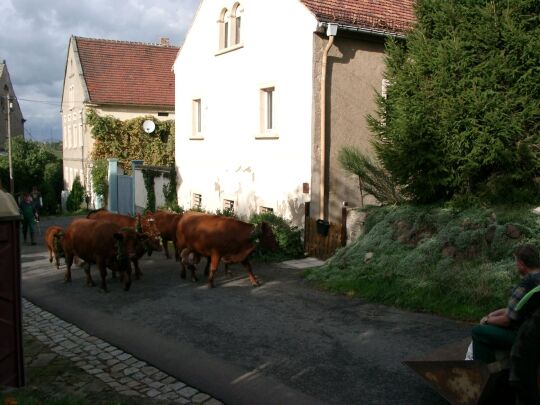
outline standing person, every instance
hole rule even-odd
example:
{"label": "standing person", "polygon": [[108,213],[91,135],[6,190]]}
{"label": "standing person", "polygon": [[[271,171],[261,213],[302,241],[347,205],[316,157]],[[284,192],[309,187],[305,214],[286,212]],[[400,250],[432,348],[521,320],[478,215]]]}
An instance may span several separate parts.
{"label": "standing person", "polygon": [[42,207],[42,196],[40,192],[38,190],[36,186],[34,186],[33,185],[31,195],[32,199],[32,203],[36,213],[36,220],[39,221]]}
{"label": "standing person", "polygon": [[507,306],[508,307],[499,309],[490,313],[481,319],[480,324],[474,327],[471,332],[473,344],[473,356],[474,360],[480,360],[489,363],[496,361],[495,352],[499,350],[509,351],[512,347],[517,335],[517,331],[521,325],[532,314],[517,310],[517,305],[522,298],[530,291],[540,284],[540,258],[539,253],[536,247],[529,244],[525,244],[517,247],[514,251],[514,256],[518,273],[522,276],[522,280],[513,290]]}
{"label": "standing person", "polygon": [[35,218],[36,213],[30,193],[23,193],[23,197],[20,205],[20,209],[23,216],[23,238],[26,243],[28,231],[30,232],[30,237],[31,245],[36,245],[35,240],[34,234]]}

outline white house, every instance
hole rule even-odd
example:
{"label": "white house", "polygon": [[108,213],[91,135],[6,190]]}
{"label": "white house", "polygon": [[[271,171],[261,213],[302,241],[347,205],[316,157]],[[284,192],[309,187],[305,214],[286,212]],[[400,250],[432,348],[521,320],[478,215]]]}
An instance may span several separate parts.
{"label": "white house", "polygon": [[[366,1],[278,0],[202,0],[197,13],[174,65],[176,117],[176,160],[179,176],[178,202],[185,207],[201,206],[208,211],[233,207],[242,216],[270,210],[299,224],[303,218],[305,201],[314,201],[312,215],[331,219],[344,198],[354,201],[358,192],[355,179],[347,178],[334,161],[339,145],[353,145],[368,149],[370,136],[365,123],[365,114],[374,110],[373,89],[381,90],[383,78],[384,38],[388,35],[400,36],[413,20],[412,0],[381,0],[375,3]],[[329,41],[326,31],[329,24],[338,30],[334,40]],[[328,72],[321,76],[324,63]],[[323,87],[329,95],[320,94]],[[325,101],[321,110],[321,95]],[[323,166],[323,178],[318,174]]]}

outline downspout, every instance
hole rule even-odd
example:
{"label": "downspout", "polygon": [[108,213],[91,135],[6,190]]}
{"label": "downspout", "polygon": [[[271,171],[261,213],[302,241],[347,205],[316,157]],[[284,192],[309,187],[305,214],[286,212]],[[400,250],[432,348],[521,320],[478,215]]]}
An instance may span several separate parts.
{"label": "downspout", "polygon": [[326,190],[325,186],[326,182],[326,106],[326,75],[328,54],[334,42],[334,39],[337,33],[338,24],[328,24],[327,29],[327,35],[329,39],[322,56],[321,80],[320,97],[320,177],[319,200],[319,216],[325,220],[329,219],[325,208],[325,196]]}

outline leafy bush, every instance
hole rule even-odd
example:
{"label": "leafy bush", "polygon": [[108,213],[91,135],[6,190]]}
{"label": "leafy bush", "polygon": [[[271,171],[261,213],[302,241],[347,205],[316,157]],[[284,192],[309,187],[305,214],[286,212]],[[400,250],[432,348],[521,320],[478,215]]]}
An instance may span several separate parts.
{"label": "leafy bush", "polygon": [[99,159],[94,162],[91,172],[93,189],[94,193],[102,198],[105,205],[107,207],[108,199],[108,163],[106,159]]}
{"label": "leafy bush", "polygon": [[[461,210],[438,205],[426,206],[403,205],[399,206],[373,207],[365,210],[368,214],[365,223],[364,234],[347,247],[341,249],[322,267],[310,270],[306,274],[308,278],[331,290],[361,296],[374,301],[415,310],[427,311],[449,316],[473,320],[494,309],[505,306],[511,289],[518,279],[512,252],[517,244],[530,243],[540,246],[540,222],[537,216],[531,213],[531,207],[513,208],[506,207],[486,208],[478,207]],[[519,230],[519,237],[508,232],[510,228]],[[372,253],[372,259],[366,259],[366,253]]]}
{"label": "leafy bush", "polygon": [[229,208],[225,208],[222,210],[218,209],[215,211],[215,215],[230,217],[236,218],[236,214],[234,210],[234,209]]}
{"label": "leafy bush", "polygon": [[272,213],[254,214],[250,219],[249,222],[255,224],[259,224],[264,221],[270,224],[280,249],[276,252],[268,252],[258,247],[254,253],[254,256],[260,260],[265,261],[278,261],[303,257],[304,249],[301,237],[303,232],[295,226],[291,226],[288,221]]}
{"label": "leafy bush", "polygon": [[80,181],[79,176],[76,176],[73,182],[71,190],[67,199],[66,206],[67,210],[71,212],[78,211],[80,209],[85,197],[85,191]]}

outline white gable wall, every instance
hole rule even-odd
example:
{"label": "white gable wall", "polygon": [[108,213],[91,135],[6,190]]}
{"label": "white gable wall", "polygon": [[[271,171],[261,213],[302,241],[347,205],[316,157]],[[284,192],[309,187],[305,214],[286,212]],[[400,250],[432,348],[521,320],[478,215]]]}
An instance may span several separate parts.
{"label": "white gable wall", "polygon": [[[235,1],[204,0],[174,66],[176,87],[176,160],[179,176],[179,203],[186,208],[191,208],[194,193],[202,195],[202,206],[207,210],[223,209],[223,199],[233,200],[237,214],[245,216],[258,211],[261,206],[273,208],[275,213],[299,222],[303,217],[303,203],[310,197],[301,190],[303,183],[311,184],[311,156],[313,33],[316,27],[316,20],[298,0],[246,0],[242,2],[242,48],[218,55],[219,35],[218,19],[223,8],[231,9]],[[275,87],[275,133],[278,139],[256,139],[261,133],[260,91],[263,87]],[[193,102],[196,98],[202,100],[202,139],[191,139],[193,132]]]}

